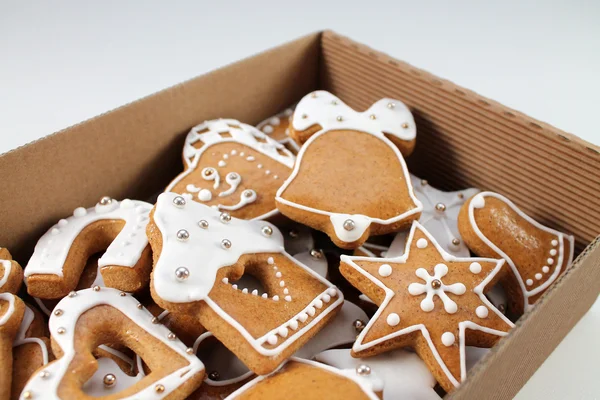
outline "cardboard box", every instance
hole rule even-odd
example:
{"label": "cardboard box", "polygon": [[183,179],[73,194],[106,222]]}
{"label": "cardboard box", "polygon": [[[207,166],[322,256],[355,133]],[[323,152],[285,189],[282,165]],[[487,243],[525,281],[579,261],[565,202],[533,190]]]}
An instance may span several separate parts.
{"label": "cardboard box", "polygon": [[22,264],[26,264],[36,241],[54,223],[80,205],[92,206],[103,195],[144,199],[161,190],[182,169],[180,156],[184,137],[191,127],[207,119],[229,117],[253,124],[283,109],[314,89],[322,88],[333,92],[354,108],[363,109],[381,97],[396,97],[406,103],[414,113],[418,129],[417,148],[407,161],[410,171],[440,188],[449,190],[472,186],[500,192],[508,196],[532,217],[546,225],[573,233],[579,255],[571,268],[564,273],[532,310],[522,317],[513,331],[505,338],[472,370],[464,384],[449,397],[453,399],[511,399],[597,298],[600,291],[600,239],[595,237],[600,230],[600,148],[465,89],[332,32],[313,34],[157,93],[0,156],[0,172],[3,182],[0,241]]}

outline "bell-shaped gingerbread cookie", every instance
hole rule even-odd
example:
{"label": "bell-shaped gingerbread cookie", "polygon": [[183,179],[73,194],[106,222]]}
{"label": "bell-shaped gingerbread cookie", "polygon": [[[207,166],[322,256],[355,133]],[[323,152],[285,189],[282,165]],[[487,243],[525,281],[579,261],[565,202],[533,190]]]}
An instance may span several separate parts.
{"label": "bell-shaped gingerbread cookie", "polygon": [[88,260],[93,254],[104,251],[97,264],[105,286],[112,287],[129,292],[140,290],[148,284],[151,265],[151,253],[145,233],[149,212],[152,206],[145,202],[126,199],[120,202],[104,196],[96,206],[88,209],[81,207],[75,209],[72,216],[62,219],[40,238],[24,272],[28,293],[35,297],[46,299],[55,299],[63,297],[76,288]]}
{"label": "bell-shaped gingerbread cookie", "polygon": [[414,193],[402,152],[409,153],[414,143],[416,130],[413,118],[407,107],[398,100],[381,99],[364,112],[356,112],[330,93],[323,91],[318,91],[305,96],[296,108],[290,129],[292,137],[300,141],[306,141],[300,151],[292,173],[276,193],[277,208],[287,217],[328,234],[337,246],[347,249],[357,248],[371,235],[379,235],[397,231],[408,226],[421,215],[422,205]]}
{"label": "bell-shaped gingerbread cookie", "polygon": [[244,221],[173,193],[163,193],[159,197],[148,226],[148,237],[153,249],[154,263],[151,285],[152,296],[158,305],[169,311],[196,315],[198,321],[257,374],[270,373],[305,343],[333,317],[343,302],[342,294],[329,282],[299,262],[284,251],[282,234],[272,224],[260,221]]}
{"label": "bell-shaped gingerbread cookie", "polygon": [[184,398],[191,393],[201,384],[204,374],[204,365],[171,331],[154,320],[153,316],[134,298],[127,294],[111,288],[102,288],[97,287],[72,293],[59,302],[50,319],[49,323],[53,352],[58,358],[38,371],[25,386],[22,397],[28,399],[40,398],[61,400],[85,398],[84,383],[93,377],[98,367],[98,362],[91,352],[100,343],[108,341],[125,345],[134,351],[149,367],[150,373],[118,393],[110,391],[103,398],[119,399],[128,398]]}
{"label": "bell-shaped gingerbread cookie", "polygon": [[568,268],[572,261],[574,252],[574,237],[540,224],[522,211],[506,197],[494,192],[482,192],[472,197],[461,209],[458,219],[458,227],[465,242],[472,251],[478,255],[488,257],[502,257],[511,269],[504,274],[503,286],[507,293],[509,312],[518,316],[531,307],[560,275]]}
{"label": "bell-shaped gingerbread cookie", "polygon": [[255,128],[232,119],[220,119],[205,122],[193,128],[187,135],[183,151],[184,171],[169,184],[165,191],[178,193],[189,200],[193,200],[229,213],[233,216],[243,219],[264,219],[276,214],[275,194],[280,185],[289,175],[295,159],[294,155],[282,145]]}

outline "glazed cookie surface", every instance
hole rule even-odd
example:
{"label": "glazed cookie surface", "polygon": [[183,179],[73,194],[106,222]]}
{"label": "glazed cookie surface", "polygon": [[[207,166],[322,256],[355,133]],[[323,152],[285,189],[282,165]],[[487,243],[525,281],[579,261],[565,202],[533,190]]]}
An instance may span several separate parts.
{"label": "glazed cookie surface", "polygon": [[141,201],[126,199],[120,202],[104,196],[95,207],[86,209],[82,207],[77,208],[71,217],[62,219],[40,238],[24,272],[28,293],[34,297],[46,299],[57,299],[63,297],[76,288],[89,258],[97,252],[105,252],[98,260],[98,268],[102,276],[104,285],[130,292],[136,291],[147,285],[151,268],[151,253],[145,233],[146,226],[151,205]]}
{"label": "glazed cookie surface", "polygon": [[165,191],[178,193],[191,200],[225,211],[238,218],[245,219],[265,219],[277,213],[274,200],[276,191],[290,173],[295,159],[294,155],[282,145],[254,127],[232,119],[220,119],[205,122],[193,128],[187,135],[183,151],[184,171],[169,184]]}
{"label": "glazed cookie surface", "polygon": [[481,256],[490,257],[503,257],[510,268],[510,273],[505,274],[503,285],[507,293],[509,310],[518,315],[529,309],[561,274],[570,266],[574,253],[574,237],[542,225],[520,210],[514,203],[504,196],[493,192],[482,192],[471,198],[462,208],[459,215],[459,229],[466,243],[473,252]]}
{"label": "glazed cookie surface", "polygon": [[198,321],[257,374],[270,373],[320,330],[335,314],[342,305],[343,296],[334,286],[315,272],[300,263],[284,251],[282,234],[272,224],[260,221],[244,221],[173,193],[164,193],[159,196],[147,232],[155,257],[151,286],[152,296],[158,305],[170,311],[195,315]]}
{"label": "glazed cookie surface", "polygon": [[408,346],[412,347],[428,366],[442,387],[449,393],[466,378],[466,366],[464,358],[464,346],[491,347],[514,326],[512,322],[496,309],[484,294],[498,279],[498,273],[504,264],[503,260],[479,258],[459,258],[448,254],[418,222],[414,222],[409,235],[404,255],[396,258],[378,258],[341,256],[340,271],[350,282],[380,307],[357,338],[352,349],[353,356],[362,357],[380,354],[393,349]]}
{"label": "glazed cookie surface", "polygon": [[[298,105],[294,114],[291,130],[298,136],[307,137],[306,142],[299,153],[291,175],[278,190],[276,199],[278,209],[289,218],[318,230],[325,232],[338,247],[353,249],[365,242],[370,235],[379,235],[397,231],[407,226],[420,215],[422,204],[414,195],[407,168],[397,142],[414,143],[415,129],[410,112],[400,101],[383,98],[362,114],[352,110],[333,95],[324,91],[317,91],[303,98]],[[403,129],[405,122],[409,126]]]}

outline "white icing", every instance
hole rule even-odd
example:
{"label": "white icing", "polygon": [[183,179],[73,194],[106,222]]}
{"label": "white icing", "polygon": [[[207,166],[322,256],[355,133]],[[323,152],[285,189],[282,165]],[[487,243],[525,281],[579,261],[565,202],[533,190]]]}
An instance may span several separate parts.
{"label": "white icing", "polygon": [[[446,252],[458,257],[470,257],[469,250],[463,241],[458,229],[458,214],[462,205],[471,197],[480,191],[473,188],[460,191],[450,192],[443,192],[433,187],[419,178],[411,174],[410,176],[416,197],[423,203],[423,209],[419,221],[435,239]],[[390,246],[389,252],[387,256],[392,257],[403,255],[408,231],[402,231],[397,234]],[[445,211],[441,212],[435,209],[437,204],[445,204]],[[461,242],[457,245],[451,242],[456,238]]]}
{"label": "white icing", "polygon": [[320,352],[340,346],[352,343],[356,338],[357,332],[353,325],[353,321],[360,320],[364,322],[368,321],[368,316],[360,307],[348,301],[344,301],[341,309],[333,319],[328,322],[317,334],[295,353],[296,357],[311,359]]}
{"label": "white icing", "polygon": [[398,314],[396,313],[391,313],[387,316],[386,320],[387,324],[391,326],[395,326],[399,324],[400,322],[400,318]]}
{"label": "white icing", "polygon": [[475,311],[477,316],[480,318],[487,318],[489,310],[485,306],[481,305],[483,306],[478,306]]}
{"label": "white icing", "polygon": [[[416,136],[416,125],[413,117],[407,106],[399,100],[384,98],[379,100],[363,112],[357,112],[348,106],[335,96],[327,91],[317,91],[306,96],[298,103],[292,119],[292,127],[298,131],[303,131],[316,124],[320,125],[322,130],[345,129],[365,132],[377,135],[388,134],[405,141],[413,141]],[[388,107],[389,103],[394,103],[394,107]],[[408,124],[407,128],[403,128],[402,124]],[[375,119],[371,119],[371,115],[376,115]]]}
{"label": "white icing", "polygon": [[475,262],[474,262],[469,266],[469,270],[474,274],[478,274],[481,272],[482,268],[482,267],[479,263]]}
{"label": "white icing", "polygon": [[382,277],[386,277],[391,275],[392,271],[392,267],[388,264],[382,264],[379,268],[378,272]]}
{"label": "white icing", "polygon": [[48,350],[46,344],[41,339],[34,337],[27,338],[26,335],[27,331],[30,327],[34,320],[35,316],[34,312],[26,305],[24,315],[21,324],[13,342],[13,347],[14,347],[29,343],[34,343],[38,345],[42,353],[42,365],[48,364]]}
{"label": "white icing", "polygon": [[[218,209],[222,210],[231,211],[239,209],[243,207],[248,204],[255,202],[257,198],[257,195],[255,191],[251,189],[247,189],[240,193],[240,201],[234,205],[228,206],[223,205],[219,204]],[[247,193],[250,194],[251,195],[247,195]]]}
{"label": "white icing", "polygon": [[242,180],[241,176],[239,173],[235,172],[230,172],[226,175],[225,182],[230,185],[229,189],[228,189],[218,194],[219,197],[223,197],[228,196],[234,193],[237,189]]}
{"label": "white icing", "polygon": [[0,293],[0,300],[2,300],[8,302],[8,307],[6,311],[3,315],[0,316],[0,326],[6,324],[11,317],[15,310],[15,296],[9,293]]}
{"label": "white icing", "polygon": [[[43,394],[44,399],[59,399],[57,392],[58,387],[69,366],[75,357],[74,338],[77,321],[82,314],[94,307],[100,305],[108,305],[117,309],[133,322],[173,351],[188,361],[187,365],[160,379],[126,399],[143,398],[156,398],[155,385],[160,384],[164,385],[165,390],[159,397],[165,397],[177,390],[189,377],[203,370],[204,366],[197,357],[186,353],[186,346],[177,339],[171,340],[166,337],[170,332],[165,326],[151,323],[153,315],[144,308],[139,309],[137,300],[129,295],[121,296],[120,291],[109,288],[104,288],[99,291],[88,289],[78,291],[75,297],[65,297],[58,303],[57,308],[63,310],[63,314],[59,316],[52,314],[49,321],[49,329],[53,338],[64,352],[61,358],[49,364],[44,370],[48,372],[49,376],[44,378],[37,374],[30,379],[23,391],[28,391],[35,397]],[[59,328],[64,328],[64,333],[58,334]]]}
{"label": "white icing", "polygon": [[426,248],[428,243],[427,244],[427,240],[423,238],[422,238],[417,241],[417,247],[421,249]]}
{"label": "white icing", "polygon": [[352,357],[349,349],[331,349],[316,355],[316,360],[341,369],[354,369],[361,365],[368,365],[375,374],[382,379],[384,387],[383,394],[383,400],[409,399],[414,400],[441,400],[434,389],[436,381],[426,365],[416,354],[403,350],[393,350],[367,358],[356,358]]}
{"label": "white icing", "polygon": [[3,275],[0,279],[0,291],[1,291],[3,287],[7,282],[12,269],[12,263],[8,260],[0,260],[0,262],[2,265],[4,269],[4,271]]}
{"label": "white icing", "polygon": [[[283,248],[283,237],[276,227],[264,221],[247,221],[233,218],[227,223],[221,222],[218,211],[196,202],[189,202],[182,208],[174,206],[173,199],[178,195],[174,193],[163,193],[158,198],[154,215],[154,220],[162,235],[162,251],[154,267],[154,288],[157,295],[168,302],[181,303],[203,300],[224,320],[235,328],[258,353],[267,356],[277,355],[320,321],[343,301],[343,296],[334,286],[316,273],[287,254]],[[299,267],[329,288],[317,296],[297,315],[259,338],[254,338],[245,327],[235,320],[216,304],[208,295],[214,284],[218,268],[235,264],[242,254],[257,254],[259,253],[279,253],[291,260]],[[272,335],[276,335],[281,327],[289,327],[297,320],[306,321],[309,314],[315,315],[315,308],[322,302],[328,306],[301,329],[294,332],[283,340],[279,340],[274,348],[265,348],[264,345]],[[183,281],[178,281],[175,276],[175,269],[182,266],[190,271],[189,277]],[[177,240],[176,232],[181,229],[186,229],[191,236],[184,242]],[[226,238],[231,241],[231,246],[228,250],[221,247],[221,241]],[[272,227],[272,233],[269,237],[261,234],[264,226]],[[206,220],[210,226],[206,229],[200,228],[196,223],[201,220]],[[276,295],[271,300],[278,301],[280,296]],[[198,258],[198,254],[202,254],[203,258]],[[332,297],[337,297],[334,302]]]}
{"label": "white icing", "polygon": [[[398,149],[389,139],[385,137],[384,132],[406,140],[414,139],[416,131],[412,116],[404,104],[396,100],[384,99],[380,100],[363,113],[355,112],[330,93],[323,91],[316,91],[316,97],[308,95],[301,100],[294,114],[292,123],[296,130],[304,130],[317,123],[321,126],[321,130],[310,137],[299,151],[293,171],[276,193],[276,201],[295,208],[317,214],[329,216],[336,235],[342,241],[349,243],[358,240],[364,233],[371,223],[386,225],[400,221],[420,212],[424,208],[413,192],[412,186],[407,178],[409,174],[403,157]],[[335,129],[349,129],[369,133],[383,141],[396,155],[402,168],[409,196],[414,203],[416,207],[388,219],[376,218],[364,215],[351,215],[339,213],[334,213],[293,202],[281,196],[298,174],[304,153],[313,141]],[[355,228],[349,231],[343,228],[343,223],[348,219],[354,220]],[[400,119],[411,120],[409,129],[402,129]],[[369,116],[374,113],[380,113],[381,118],[373,121]],[[337,101],[335,112],[330,109],[331,101]],[[395,104],[394,110],[386,107],[391,101]],[[343,116],[343,121],[337,121],[337,116]],[[308,115],[307,119],[302,117]]]}
{"label": "white icing", "polygon": [[[499,273],[505,261],[485,258],[469,258],[455,257],[444,250],[435,240],[430,233],[417,222],[413,222],[407,241],[405,252],[402,256],[391,258],[352,257],[344,255],[341,256],[341,261],[353,268],[385,292],[385,297],[375,314],[358,336],[353,346],[354,352],[360,352],[399,336],[419,331],[426,340],[432,354],[444,373],[452,384],[458,388],[460,381],[465,380],[466,374],[464,329],[474,329],[499,336],[506,336],[506,332],[484,327],[468,321],[459,323],[459,337],[461,372],[461,377],[454,377],[447,367],[432,341],[426,325],[422,323],[406,327],[366,343],[365,338],[375,323],[379,319],[394,295],[394,291],[386,286],[375,276],[362,269],[355,261],[363,261],[397,263],[404,263],[408,259],[415,231],[418,229],[424,234],[446,262],[494,262],[496,266],[481,283],[472,290],[488,308],[510,327],[515,325],[493,306],[483,293],[484,288]],[[416,286],[412,289],[416,293],[417,289],[422,290]],[[441,274],[443,269],[439,266]]]}
{"label": "white icing", "polygon": [[441,340],[444,345],[449,347],[455,343],[455,336],[453,333],[449,332],[446,332],[442,334]]}
{"label": "white icing", "polygon": [[[257,125],[257,128],[265,133],[270,134],[274,131],[273,125],[279,125],[281,122],[281,118],[289,118],[293,113],[293,108],[289,108],[278,114],[275,117],[269,118],[263,121]],[[285,130],[286,137],[277,141],[281,144],[292,148],[297,153],[300,147],[289,135],[289,129]],[[276,124],[273,124],[273,121],[280,121]]]}
{"label": "white icing", "polygon": [[212,200],[212,193],[207,189],[201,189],[198,194],[199,201],[200,200],[204,202],[208,202],[208,201]]}
{"label": "white icing", "polygon": [[[467,289],[463,283],[456,283],[449,285],[444,284],[441,278],[448,273],[448,266],[440,263],[434,267],[434,275],[430,276],[426,269],[422,268],[417,269],[415,274],[426,282],[425,284],[417,283],[411,283],[408,288],[409,293],[414,296],[420,295],[426,292],[426,297],[422,300],[420,305],[422,310],[426,312],[431,312],[434,308],[434,304],[433,299],[436,294],[443,302],[446,312],[451,313],[455,313],[458,309],[456,303],[446,295],[446,291],[456,295],[463,295]],[[441,282],[441,286],[435,289],[431,283],[435,280]]]}
{"label": "white icing", "polygon": [[[539,223],[520,210],[514,203],[504,196],[493,192],[483,192],[476,195],[469,204],[468,210],[469,222],[477,237],[501,257],[506,260],[518,282],[523,294],[524,308],[526,311],[533,305],[529,303],[529,298],[547,289],[557,278],[563,269],[569,266],[572,262],[574,251],[574,237],[547,227]],[[485,197],[495,198],[505,203],[517,214],[538,229],[542,230],[558,237],[552,240],[551,244],[555,247],[559,245],[557,262],[553,272],[543,283],[531,290],[527,289],[525,285],[530,286],[535,282],[531,279],[526,279],[520,274],[513,260],[482,233],[475,220],[474,212],[474,208],[481,208],[485,206]],[[569,252],[569,259],[565,261],[565,254],[564,241],[566,240],[570,247]],[[545,268],[548,266],[543,266],[539,269],[546,273],[550,272],[550,268]],[[548,258],[549,264],[553,264],[554,260]]]}
{"label": "white icing", "polygon": [[[94,222],[102,220],[125,220],[125,225],[98,261],[99,268],[110,265],[129,267],[134,267],[148,243],[145,231],[152,205],[142,201],[126,199],[120,203],[113,199],[110,204],[105,206],[98,205],[81,212],[75,212],[73,216],[56,225],[40,238],[35,247],[34,252],[24,271],[25,278],[34,274],[48,274],[63,277],[63,266],[69,251],[75,239],[83,229]],[[52,230],[59,230],[55,235]]]}
{"label": "white icing", "polygon": [[[344,376],[358,385],[366,396],[372,400],[379,400],[379,397],[373,392],[383,390],[383,381],[373,372],[367,376],[359,376],[354,369],[341,370],[325,364],[296,357],[291,357],[288,361],[306,364],[334,374]],[[279,371],[285,364],[284,362],[278,369],[268,375],[258,376],[235,391],[225,398],[225,400],[234,400],[241,396],[249,389],[265,379],[277,374]]]}

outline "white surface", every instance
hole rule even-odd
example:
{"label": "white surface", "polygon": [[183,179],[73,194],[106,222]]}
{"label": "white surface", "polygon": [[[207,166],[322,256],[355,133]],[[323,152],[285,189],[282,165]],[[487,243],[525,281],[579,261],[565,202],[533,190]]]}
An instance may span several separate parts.
{"label": "white surface", "polygon": [[[523,4],[517,1],[479,2],[366,1],[353,8],[348,1],[329,2],[309,0],[265,3],[224,1],[167,3],[107,1],[97,2],[6,2],[0,1],[0,151],[5,151],[171,85],[312,31],[330,28],[528,114],[595,143],[600,143],[600,131],[597,126],[600,60],[600,3],[568,1]],[[600,398],[595,389],[599,360],[600,303],[593,307],[522,390],[517,398],[582,399]]]}

